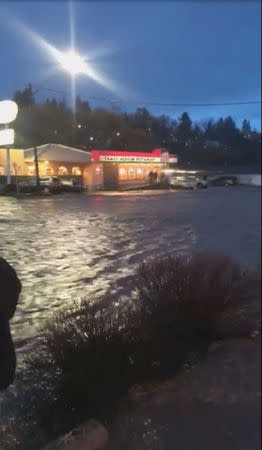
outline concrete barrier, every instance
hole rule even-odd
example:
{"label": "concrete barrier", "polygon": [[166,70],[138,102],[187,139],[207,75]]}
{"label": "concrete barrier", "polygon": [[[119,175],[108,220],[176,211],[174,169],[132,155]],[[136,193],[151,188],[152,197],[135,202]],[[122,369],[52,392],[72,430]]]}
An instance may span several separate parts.
{"label": "concrete barrier", "polygon": [[239,184],[250,185],[257,186],[261,186],[261,174],[239,174],[237,176]]}
{"label": "concrete barrier", "polygon": [[215,173],[213,174],[208,174],[208,177],[209,181],[213,181],[220,178],[232,177],[236,178],[238,183],[241,185],[257,186],[261,186],[261,174],[249,174],[229,173]]}

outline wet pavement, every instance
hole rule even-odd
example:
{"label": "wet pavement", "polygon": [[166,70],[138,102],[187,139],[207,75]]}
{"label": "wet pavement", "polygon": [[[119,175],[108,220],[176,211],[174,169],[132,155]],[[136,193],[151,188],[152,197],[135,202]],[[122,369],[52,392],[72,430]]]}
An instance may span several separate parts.
{"label": "wet pavement", "polygon": [[247,266],[255,266],[260,259],[261,235],[260,208],[261,188],[234,187],[232,188],[211,188],[201,191],[182,191],[161,193],[149,192],[112,193],[91,195],[85,194],[68,194],[46,198],[31,198],[19,199],[0,197],[0,255],[8,260],[16,269],[23,285],[23,291],[18,309],[12,323],[12,329],[18,352],[23,353],[34,337],[38,335],[46,320],[56,309],[82,297],[92,297],[101,293],[113,286],[123,295],[132,285],[132,275],[137,264],[142,260],[158,254],[189,252],[200,249],[213,250],[229,254]]}

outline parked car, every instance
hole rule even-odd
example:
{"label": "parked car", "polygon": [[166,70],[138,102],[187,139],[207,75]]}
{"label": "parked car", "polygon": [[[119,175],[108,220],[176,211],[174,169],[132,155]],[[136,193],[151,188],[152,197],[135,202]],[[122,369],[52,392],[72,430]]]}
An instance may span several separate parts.
{"label": "parked car", "polygon": [[169,180],[170,186],[179,188],[190,189],[203,189],[208,187],[208,185],[207,180],[205,176],[201,177],[202,176],[184,175],[183,176],[175,174],[171,176]]}
{"label": "parked car", "polygon": [[61,180],[61,184],[63,191],[68,192],[83,192],[85,187],[83,183],[79,180],[71,179],[63,179],[65,180]]}
{"label": "parked car", "polygon": [[[26,194],[30,194],[39,193],[39,190],[36,184],[36,180],[34,176],[33,178],[29,178],[25,180],[18,183],[18,191],[21,193]],[[17,188],[15,184],[13,184],[12,189],[13,191],[17,191]],[[44,190],[43,186],[40,186],[40,191],[42,191]]]}
{"label": "parked car", "polygon": [[238,182],[237,177],[235,176],[221,176],[216,178],[212,180],[211,180],[209,184],[213,186],[233,186],[237,184]]}
{"label": "parked car", "polygon": [[47,190],[51,193],[61,193],[63,190],[62,186],[61,181],[58,177],[41,177],[39,181],[40,181],[40,186]]}

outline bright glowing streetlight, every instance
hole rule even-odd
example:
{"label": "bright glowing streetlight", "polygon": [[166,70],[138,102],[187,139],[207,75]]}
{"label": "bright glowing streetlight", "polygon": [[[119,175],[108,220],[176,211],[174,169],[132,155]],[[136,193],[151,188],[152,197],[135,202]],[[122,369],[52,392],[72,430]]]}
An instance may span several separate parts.
{"label": "bright glowing streetlight", "polygon": [[58,61],[62,69],[69,73],[72,77],[77,76],[75,75],[86,73],[87,69],[87,65],[83,57],[82,57],[74,51],[72,50],[69,51],[65,53],[60,52],[57,56]]}
{"label": "bright glowing streetlight", "polygon": [[13,145],[14,143],[14,129],[5,128],[5,129],[0,130],[0,146],[4,146]]}
{"label": "bright glowing streetlight", "polygon": [[66,71],[71,77],[72,87],[71,86],[72,92],[72,105],[73,113],[72,136],[72,143],[74,143],[75,137],[75,127],[81,128],[81,124],[77,126],[76,123],[76,83],[75,79],[77,75],[83,74],[87,74],[89,69],[85,59],[81,56],[72,48],[71,50],[65,53],[55,50],[53,51],[58,62],[62,70]]}
{"label": "bright glowing streetlight", "polygon": [[3,100],[5,101],[0,101],[0,124],[8,124],[16,119],[18,111],[18,107],[16,103],[14,101],[10,100]]}

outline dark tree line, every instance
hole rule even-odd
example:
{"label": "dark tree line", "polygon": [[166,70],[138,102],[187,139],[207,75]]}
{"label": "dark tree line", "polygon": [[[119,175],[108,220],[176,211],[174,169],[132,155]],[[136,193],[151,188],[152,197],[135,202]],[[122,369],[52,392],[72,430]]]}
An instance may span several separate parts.
{"label": "dark tree line", "polygon": [[261,133],[252,129],[249,120],[244,120],[241,128],[237,127],[234,121],[230,116],[201,123],[193,123],[188,113],[184,112],[176,121],[165,115],[155,117],[145,108],[139,108],[133,113],[124,113],[98,108],[92,109],[87,101],[83,101],[78,96],[76,100],[76,111],[74,115],[64,100],[48,99],[43,103],[36,103],[31,84],[22,91],[17,91],[14,95],[14,100],[19,104],[19,113],[15,124],[16,134],[16,145],[24,148],[51,142],[69,145],[88,150],[92,148],[104,149],[150,151],[156,147],[165,147],[172,153],[177,153],[181,164],[186,165],[213,166],[260,165],[261,157]]}

